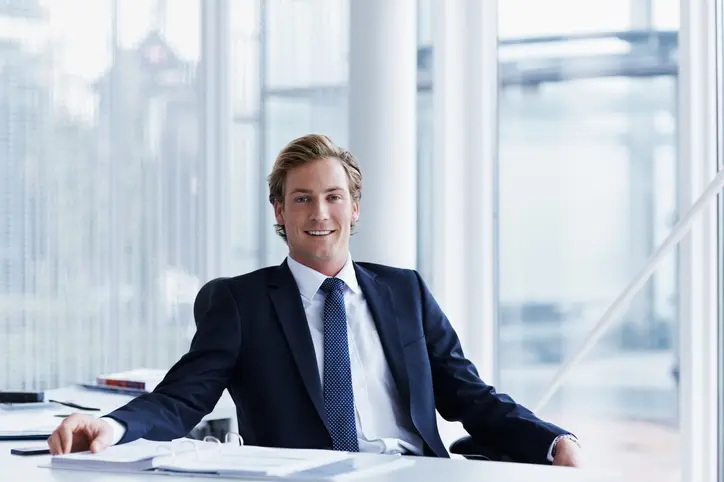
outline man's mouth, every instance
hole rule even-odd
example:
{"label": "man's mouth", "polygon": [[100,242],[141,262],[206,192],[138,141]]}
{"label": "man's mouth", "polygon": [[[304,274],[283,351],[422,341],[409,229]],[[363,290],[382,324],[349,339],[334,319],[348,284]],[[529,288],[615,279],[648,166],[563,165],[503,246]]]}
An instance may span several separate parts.
{"label": "man's mouth", "polygon": [[335,232],[334,230],[315,230],[313,231],[305,231],[306,234],[319,237],[327,236]]}

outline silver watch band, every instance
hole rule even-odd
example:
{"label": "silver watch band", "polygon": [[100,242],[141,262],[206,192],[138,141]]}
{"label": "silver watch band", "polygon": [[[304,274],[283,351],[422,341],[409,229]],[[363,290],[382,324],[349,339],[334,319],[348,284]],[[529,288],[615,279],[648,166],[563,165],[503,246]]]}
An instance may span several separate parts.
{"label": "silver watch band", "polygon": [[574,435],[570,434],[565,434],[556,438],[552,451],[552,457],[555,457],[557,448],[559,442],[564,439],[568,439],[572,441],[579,447],[581,447],[581,445],[579,441]]}

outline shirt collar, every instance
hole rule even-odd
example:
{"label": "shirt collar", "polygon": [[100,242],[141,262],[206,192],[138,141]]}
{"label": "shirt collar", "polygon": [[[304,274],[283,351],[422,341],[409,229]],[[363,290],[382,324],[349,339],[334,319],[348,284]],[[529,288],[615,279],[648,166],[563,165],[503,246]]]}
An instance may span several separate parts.
{"label": "shirt collar", "polygon": [[[287,256],[287,260],[289,268],[297,284],[301,295],[308,300],[312,300],[314,296],[319,290],[322,283],[329,277],[294,260],[291,256]],[[348,288],[354,293],[359,292],[359,286],[351,256],[352,255],[348,255],[345,265],[335,277],[342,280]]]}

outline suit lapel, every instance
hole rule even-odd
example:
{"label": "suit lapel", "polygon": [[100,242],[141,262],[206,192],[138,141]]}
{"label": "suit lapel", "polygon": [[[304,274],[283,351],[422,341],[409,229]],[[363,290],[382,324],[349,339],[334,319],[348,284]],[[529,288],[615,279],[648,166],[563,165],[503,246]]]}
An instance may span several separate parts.
{"label": "suit lapel", "polygon": [[373,273],[355,263],[355,269],[360,286],[364,294],[382,343],[384,353],[402,400],[403,406],[409,406],[410,401],[409,382],[403,352],[399,328],[398,315],[393,304],[391,291],[389,287]]}
{"label": "suit lapel", "polygon": [[326,427],[326,419],[321,384],[317,367],[314,348],[308,324],[297,285],[285,260],[277,269],[269,282],[271,299],[278,318],[304,384],[311,399],[321,419]]}

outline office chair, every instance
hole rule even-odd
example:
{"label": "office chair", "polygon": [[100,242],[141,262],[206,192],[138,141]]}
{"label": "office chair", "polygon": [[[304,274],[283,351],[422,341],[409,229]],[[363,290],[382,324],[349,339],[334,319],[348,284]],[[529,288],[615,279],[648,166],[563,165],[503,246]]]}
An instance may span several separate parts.
{"label": "office chair", "polygon": [[[517,460],[507,455],[492,449],[480,445],[474,442],[470,436],[465,436],[452,443],[449,449],[451,453],[464,456],[465,458],[473,460],[486,460],[495,461],[516,462]],[[211,282],[207,282],[200,290],[195,300],[193,308],[195,322],[197,323],[207,308],[209,303],[210,289]],[[211,281],[227,279],[222,277]]]}
{"label": "office chair", "polygon": [[471,436],[466,436],[458,439],[451,444],[449,448],[450,453],[464,456],[466,459],[477,460],[484,460],[506,462],[524,462],[509,455],[474,442]]}

